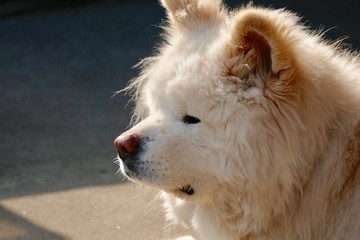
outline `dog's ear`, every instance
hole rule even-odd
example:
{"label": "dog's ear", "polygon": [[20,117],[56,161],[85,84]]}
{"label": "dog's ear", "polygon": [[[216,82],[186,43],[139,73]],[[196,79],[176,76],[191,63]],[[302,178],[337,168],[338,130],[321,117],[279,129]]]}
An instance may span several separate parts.
{"label": "dog's ear", "polygon": [[197,20],[207,20],[216,19],[220,13],[221,5],[221,0],[161,0],[161,4],[166,8],[168,17],[170,21],[173,26],[183,26],[189,24],[189,22]]}
{"label": "dog's ear", "polygon": [[286,91],[291,90],[291,84],[295,78],[296,63],[292,47],[293,43],[292,30],[296,31],[295,27],[298,20],[296,16],[283,10],[276,11],[272,11],[264,9],[248,8],[234,16],[234,24],[232,30],[230,43],[227,48],[225,65],[228,77],[232,77],[234,83],[237,79],[241,81],[246,89],[252,86],[257,86],[261,85],[265,88],[269,88],[273,90]]}

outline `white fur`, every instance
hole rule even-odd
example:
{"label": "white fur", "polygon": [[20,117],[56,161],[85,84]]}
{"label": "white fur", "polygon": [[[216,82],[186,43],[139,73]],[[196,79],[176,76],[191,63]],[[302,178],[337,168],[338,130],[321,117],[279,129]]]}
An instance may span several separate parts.
{"label": "white fur", "polygon": [[[157,55],[144,61],[142,75],[130,84],[128,90],[133,91],[136,104],[135,119],[137,124],[121,136],[138,134],[146,138],[144,150],[139,157],[139,168],[141,172],[135,179],[161,189],[168,220],[184,225],[196,239],[208,240],[271,239],[360,239],[360,185],[358,168],[360,148],[360,141],[357,132],[360,115],[360,68],[358,56],[342,50],[336,44],[330,45],[298,23],[298,17],[286,11],[257,8],[249,6],[230,13],[217,1],[185,0],[161,0],[169,15],[169,24],[166,30],[166,40]],[[184,124],[181,119],[187,114],[199,118],[202,122],[195,124]],[[190,184],[195,192],[190,197],[178,189]]]}

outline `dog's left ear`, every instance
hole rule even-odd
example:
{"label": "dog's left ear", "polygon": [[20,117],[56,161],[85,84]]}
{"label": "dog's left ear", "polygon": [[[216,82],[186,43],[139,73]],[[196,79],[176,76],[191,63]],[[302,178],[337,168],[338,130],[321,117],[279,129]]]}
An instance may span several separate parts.
{"label": "dog's left ear", "polygon": [[234,23],[231,36],[231,40],[226,52],[226,57],[227,61],[225,64],[228,77],[232,75],[237,79],[240,79],[245,85],[245,89],[253,86],[257,86],[261,85],[265,88],[284,93],[291,90],[293,82],[295,81],[296,63],[293,46],[292,31],[297,31],[296,28],[297,17],[292,14],[282,10],[278,11],[272,11],[264,9],[250,8],[240,11],[238,15],[234,16]]}
{"label": "dog's left ear", "polygon": [[199,20],[203,20],[207,21],[209,20],[216,19],[219,15],[221,7],[221,0],[161,0],[161,4],[166,8],[168,17],[173,27],[174,26],[184,26],[188,25],[193,21]]}

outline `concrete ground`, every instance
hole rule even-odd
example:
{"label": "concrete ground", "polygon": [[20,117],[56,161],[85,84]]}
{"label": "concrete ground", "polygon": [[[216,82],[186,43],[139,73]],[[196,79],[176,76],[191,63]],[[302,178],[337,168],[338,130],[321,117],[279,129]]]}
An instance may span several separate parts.
{"label": "concrete ground", "polygon": [[[154,240],[171,238],[181,233],[184,229],[173,229],[164,222],[155,191],[139,189],[115,172],[119,169],[113,161],[116,154],[113,144],[114,138],[127,127],[130,118],[129,111],[131,107],[124,109],[128,98],[122,95],[112,96],[114,91],[121,89],[138,72],[131,68],[139,59],[150,54],[159,38],[160,29],[156,27],[164,17],[162,8],[153,1],[122,1],[115,3],[97,4],[79,8],[41,12],[34,14],[1,19],[0,26],[0,240],[105,240],[130,239]],[[359,23],[355,4],[349,6],[336,6],[336,10],[349,9],[342,17],[335,18],[325,12],[320,18],[317,10],[305,20],[325,24],[327,28],[337,25],[339,30],[334,33],[335,38],[347,34],[353,36],[349,42],[359,45],[357,26],[351,24]],[[308,17],[311,11],[305,12]]]}
{"label": "concrete ground", "polygon": [[159,28],[151,26],[158,24],[162,16],[162,10],[158,5],[151,3],[139,3],[131,4],[126,2],[115,4],[100,4],[74,9],[45,12],[0,20],[0,164],[0,240],[57,240],[162,239],[172,235],[163,220],[154,192],[138,190],[117,173],[118,168],[113,160],[117,154],[113,146],[113,141],[118,134],[127,127],[130,118],[129,109],[124,109],[128,98],[121,95],[112,97],[114,91],[121,89],[137,72],[130,68],[141,58],[151,53],[153,46],[157,40]]}

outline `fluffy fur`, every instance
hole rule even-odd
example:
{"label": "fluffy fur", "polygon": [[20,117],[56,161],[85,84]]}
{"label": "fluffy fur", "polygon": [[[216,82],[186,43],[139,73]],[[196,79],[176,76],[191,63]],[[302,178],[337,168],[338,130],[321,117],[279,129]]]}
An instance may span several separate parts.
{"label": "fluffy fur", "polygon": [[[162,5],[167,9],[168,23],[165,29],[165,41],[155,56],[142,61],[142,74],[126,88],[133,94],[136,105],[133,127],[118,137],[118,141],[133,135],[142,137],[137,150],[131,154],[131,164],[127,159],[120,161],[122,172],[131,179],[161,189],[168,220],[184,225],[196,239],[209,240],[281,240],[360,239],[360,65],[358,55],[342,49],[336,44],[328,44],[317,34],[311,32],[299,23],[299,17],[285,10],[274,10],[248,6],[229,12],[218,0],[162,0]],[[200,122],[187,123],[184,116],[195,116]],[[192,195],[184,193],[184,187],[194,190]]]}

